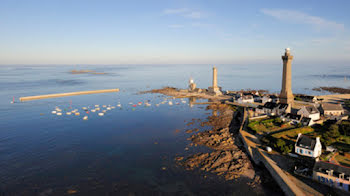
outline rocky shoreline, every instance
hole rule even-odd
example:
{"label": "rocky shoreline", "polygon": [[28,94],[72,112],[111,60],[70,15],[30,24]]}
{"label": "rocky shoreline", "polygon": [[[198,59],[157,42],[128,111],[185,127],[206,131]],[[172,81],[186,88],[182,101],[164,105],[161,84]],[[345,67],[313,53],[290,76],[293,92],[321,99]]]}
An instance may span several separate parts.
{"label": "rocky shoreline", "polygon": [[[253,164],[246,153],[242,143],[238,135],[238,131],[241,123],[240,117],[235,116],[237,107],[230,105],[219,103],[226,100],[228,96],[215,96],[205,93],[195,93],[171,87],[165,87],[163,88],[140,92],[141,94],[148,93],[157,93],[178,98],[186,97],[191,98],[207,99],[211,101],[205,110],[212,111],[212,115],[207,117],[205,121],[201,119],[192,119],[192,121],[187,123],[187,126],[194,126],[184,132],[192,135],[187,139],[192,142],[188,146],[200,146],[207,147],[210,152],[203,152],[185,156],[177,156],[174,160],[176,164],[188,170],[203,172],[206,179],[211,174],[215,174],[227,181],[233,181],[243,179],[250,187],[262,191],[266,187],[270,190],[275,190],[280,193],[279,185],[278,187],[269,172],[265,169],[257,167]],[[210,130],[202,130],[208,127]],[[186,151],[190,148],[186,147]]]}
{"label": "rocky shoreline", "polygon": [[183,166],[185,169],[190,170],[199,169],[203,171],[214,173],[225,178],[227,180],[233,180],[242,176],[247,177],[254,181],[255,174],[253,167],[248,157],[237,145],[239,145],[239,141],[235,137],[235,127],[232,122],[234,112],[233,107],[222,104],[212,104],[207,107],[207,109],[211,109],[220,114],[217,115],[209,116],[206,122],[201,122],[201,127],[209,126],[213,129],[196,133],[187,139],[193,142],[189,145],[199,145],[208,147],[211,151],[207,153],[198,153],[185,158],[186,157],[176,157],[175,159],[178,164]]}

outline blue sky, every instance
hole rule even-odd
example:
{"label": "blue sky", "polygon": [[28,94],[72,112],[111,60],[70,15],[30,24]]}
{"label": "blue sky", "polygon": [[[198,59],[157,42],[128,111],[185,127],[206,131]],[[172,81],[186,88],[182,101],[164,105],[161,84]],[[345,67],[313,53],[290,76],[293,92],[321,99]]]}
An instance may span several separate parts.
{"label": "blue sky", "polygon": [[271,63],[280,62],[284,48],[290,47],[296,61],[311,63],[335,62],[340,63],[350,63],[350,33],[349,29],[350,17],[350,1],[322,1],[318,0],[300,1],[244,1],[208,0],[198,1],[176,0],[159,0],[155,1],[137,0],[117,1],[98,0],[92,1],[84,0],[21,0],[0,0],[0,64],[178,64],[225,64],[248,63]]}

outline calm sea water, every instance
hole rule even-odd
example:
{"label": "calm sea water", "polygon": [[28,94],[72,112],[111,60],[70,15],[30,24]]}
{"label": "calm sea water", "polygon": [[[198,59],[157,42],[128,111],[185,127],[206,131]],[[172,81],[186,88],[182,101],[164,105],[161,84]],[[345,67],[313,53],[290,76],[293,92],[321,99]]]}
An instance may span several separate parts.
{"label": "calm sea water", "polygon": [[[199,148],[184,149],[190,143],[185,139],[189,136],[185,133],[186,122],[193,118],[205,118],[209,115],[202,106],[189,107],[188,104],[154,106],[166,97],[153,94],[137,94],[137,92],[167,86],[186,88],[188,79],[192,76],[199,87],[205,88],[211,85],[211,65],[160,65],[76,66],[0,66],[0,193],[7,195],[59,195],[66,194],[68,189],[77,190],[80,195],[110,195],[117,194],[126,195],[134,193],[142,195],[157,194],[219,194],[254,195],[260,193],[270,194],[269,190],[256,190],[249,187],[243,179],[232,182],[225,182],[218,178],[203,179],[202,173],[186,171],[176,165],[173,160],[176,155],[187,155],[197,152]],[[228,90],[253,89],[266,89],[276,93],[280,90],[281,66],[217,65],[219,85]],[[318,94],[310,89],[320,86],[332,86],[349,87],[350,71],[349,67],[327,66],[322,67],[297,65],[293,67],[293,92]],[[121,92],[38,100],[20,103],[10,104],[13,96],[17,97],[53,93],[101,89],[120,88]],[[86,122],[81,116],[54,115],[50,112],[57,106],[63,109],[70,107],[70,101],[73,108],[91,107],[95,105],[116,105],[119,101],[124,107],[108,111],[102,118],[95,113],[88,114],[89,118]],[[105,75],[80,74],[76,75],[68,73],[73,69],[88,69],[109,73]],[[128,103],[144,102],[148,100],[152,103],[151,107],[138,106],[133,109]],[[176,128],[182,131],[175,132]]]}

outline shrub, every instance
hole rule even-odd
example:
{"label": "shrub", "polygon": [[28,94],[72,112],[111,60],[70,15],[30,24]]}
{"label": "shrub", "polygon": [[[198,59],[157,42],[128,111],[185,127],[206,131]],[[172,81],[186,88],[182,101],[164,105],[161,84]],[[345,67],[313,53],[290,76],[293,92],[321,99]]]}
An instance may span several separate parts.
{"label": "shrub", "polygon": [[293,147],[293,145],[291,144],[287,144],[286,141],[280,138],[279,137],[276,141],[276,144],[275,142],[274,147],[280,151],[281,152],[285,154],[290,153],[292,151]]}
{"label": "shrub", "polygon": [[322,134],[321,141],[322,142],[327,146],[339,140],[337,139],[340,139],[340,135],[339,128],[337,124],[333,124],[329,126],[328,130],[323,132]]}
{"label": "shrub", "polygon": [[342,135],[349,136],[350,134],[350,122],[348,121],[342,121],[340,125],[339,126],[339,131]]}
{"label": "shrub", "polygon": [[282,122],[281,118],[278,117],[274,119],[274,124],[279,125],[277,126],[281,126],[283,124],[283,120]]}

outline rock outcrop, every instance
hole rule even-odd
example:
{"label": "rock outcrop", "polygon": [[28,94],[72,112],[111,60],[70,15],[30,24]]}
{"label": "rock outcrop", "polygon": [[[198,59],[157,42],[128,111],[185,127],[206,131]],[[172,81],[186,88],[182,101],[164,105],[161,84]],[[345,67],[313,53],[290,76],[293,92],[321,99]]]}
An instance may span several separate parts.
{"label": "rock outcrop", "polygon": [[[212,109],[216,115],[208,117],[207,121],[201,123],[201,126],[211,126],[212,130],[203,131],[195,134],[187,139],[192,141],[190,146],[197,145],[207,146],[215,151],[208,153],[198,153],[186,158],[180,157],[174,158],[179,164],[184,166],[186,169],[191,170],[198,168],[204,171],[209,172],[216,173],[217,175],[224,176],[226,180],[232,180],[240,176],[249,169],[253,167],[252,166],[247,155],[238,148],[235,141],[235,135],[230,132],[230,126],[233,116],[233,111],[231,107],[223,104],[215,104],[207,107],[207,109]],[[187,133],[192,133],[192,130],[188,130]]]}

